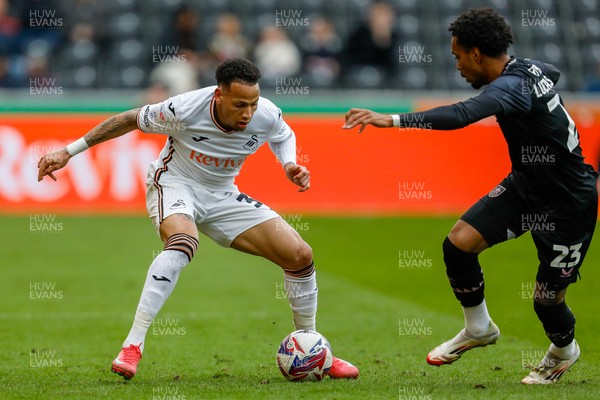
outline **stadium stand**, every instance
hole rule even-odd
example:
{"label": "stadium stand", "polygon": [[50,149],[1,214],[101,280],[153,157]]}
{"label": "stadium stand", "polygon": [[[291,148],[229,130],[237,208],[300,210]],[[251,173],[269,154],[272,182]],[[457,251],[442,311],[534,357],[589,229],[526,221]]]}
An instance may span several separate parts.
{"label": "stadium stand", "polygon": [[[368,40],[363,40],[368,30],[358,31],[361,26],[369,26],[369,16],[375,2],[363,0],[145,0],[0,0],[0,87],[27,87],[31,77],[55,77],[67,88],[99,89],[124,88],[141,89],[153,84],[151,72],[159,66],[155,55],[171,51],[174,55],[182,51],[193,51],[189,59],[197,72],[199,86],[212,83],[212,68],[224,55],[214,50],[218,29],[228,29],[222,16],[226,15],[230,26],[235,27],[235,17],[239,22],[239,43],[248,43],[247,55],[252,59],[264,27],[278,27],[301,50],[303,66],[292,77],[300,77],[314,86],[325,88],[383,88],[429,90],[468,89],[467,85],[454,70],[454,61],[449,51],[448,25],[464,8],[486,6],[496,8],[511,22],[516,41],[512,54],[545,60],[558,66],[564,73],[559,88],[574,91],[600,91],[600,0],[442,0],[387,0],[393,21],[389,34],[392,59],[369,61],[360,58]],[[330,35],[328,43],[317,46],[314,42],[317,35]],[[418,56],[402,60],[401,54]],[[318,25],[316,34],[312,25]]]}

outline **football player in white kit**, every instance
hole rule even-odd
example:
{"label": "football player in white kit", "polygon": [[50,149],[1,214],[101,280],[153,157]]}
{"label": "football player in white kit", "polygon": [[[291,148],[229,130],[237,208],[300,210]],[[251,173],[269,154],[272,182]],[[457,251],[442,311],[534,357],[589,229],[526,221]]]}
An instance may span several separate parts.
{"label": "football player in white kit", "polygon": [[[288,178],[303,191],[310,189],[310,173],[305,167],[296,164],[296,146],[294,133],[284,121],[280,110],[270,101],[260,96],[259,81],[261,74],[255,65],[245,59],[232,59],[221,63],[216,70],[217,85],[177,95],[157,104],[149,105],[110,117],[81,138],[62,149],[45,155],[40,159],[38,181],[48,174],[55,181],[54,171],[63,168],[72,156],[94,145],[121,136],[137,128],[144,133],[168,134],[165,146],[148,171],[146,200],[148,212],[164,244],[164,249],[154,260],[149,268],[131,329],[112,365],[112,371],[129,380],[135,375],[144,347],[146,334],[153,320],[173,290],[181,271],[196,254],[199,230],[220,245],[266,258],[281,267],[284,273],[284,287],[292,309],[295,328],[315,330],[318,291],[311,247],[274,211],[264,204],[240,192],[234,182],[246,158],[257,151],[266,142],[282,164]],[[333,378],[358,378],[359,370],[351,364],[335,357],[329,375]]]}

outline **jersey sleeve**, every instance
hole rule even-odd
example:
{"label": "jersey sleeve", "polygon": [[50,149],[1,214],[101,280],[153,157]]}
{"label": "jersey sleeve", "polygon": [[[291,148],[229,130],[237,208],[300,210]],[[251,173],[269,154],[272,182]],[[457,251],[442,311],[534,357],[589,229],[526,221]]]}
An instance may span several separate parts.
{"label": "jersey sleeve", "polygon": [[284,141],[294,135],[294,133],[287,123],[283,119],[281,110],[273,105],[273,106],[269,111],[274,122],[269,132],[267,141],[270,143],[279,143]]}
{"label": "jersey sleeve", "polygon": [[506,115],[511,114],[523,114],[528,113],[531,109],[532,104],[531,99],[531,86],[535,81],[515,75],[505,75],[498,78],[487,87],[482,94],[486,94],[495,98],[502,105],[502,114]]}
{"label": "jersey sleeve", "polygon": [[296,163],[296,140],[295,135],[291,135],[285,140],[281,142],[269,142],[270,149],[275,155],[283,167],[289,162]]}
{"label": "jersey sleeve", "polygon": [[543,74],[547,76],[554,84],[555,85],[557,84],[559,80],[561,75],[560,70],[556,67],[554,65],[545,63],[540,61],[535,61],[531,61],[536,65],[541,68]]}
{"label": "jersey sleeve", "polygon": [[437,107],[426,111],[420,112],[400,114],[400,128],[415,128],[441,130],[448,130],[459,129],[490,116],[499,114],[522,113],[528,112],[531,107],[531,100],[528,92],[522,88],[523,81],[515,76],[501,77],[487,86],[481,94],[465,101],[446,106]]}
{"label": "jersey sleeve", "polygon": [[487,117],[496,114],[502,110],[500,103],[493,97],[483,93],[480,95],[469,99],[465,101],[445,106],[437,107],[426,111],[410,113],[400,114],[400,128],[415,129],[413,128],[442,130],[450,130],[462,128],[470,124]]}
{"label": "jersey sleeve", "polygon": [[156,133],[160,134],[173,135],[184,130],[185,126],[184,118],[185,114],[185,109],[184,105],[185,101],[184,95],[179,95],[169,98],[162,102],[143,106],[139,111],[137,117],[137,123],[139,130],[145,133]]}

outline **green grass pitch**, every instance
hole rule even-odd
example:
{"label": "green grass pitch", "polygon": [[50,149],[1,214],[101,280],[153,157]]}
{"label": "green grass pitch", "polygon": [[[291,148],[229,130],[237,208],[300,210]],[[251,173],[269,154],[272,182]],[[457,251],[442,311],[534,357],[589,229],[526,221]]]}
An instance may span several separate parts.
{"label": "green grass pitch", "polygon": [[599,345],[600,319],[600,252],[597,238],[582,269],[582,280],[569,289],[567,300],[577,317],[577,337],[583,353],[579,361],[556,386],[530,387],[519,384],[529,365],[538,361],[549,345],[530,301],[537,263],[535,250],[529,235],[488,250],[480,257],[486,279],[486,297],[490,312],[503,333],[496,345],[468,352],[453,365],[436,368],[426,364],[425,357],[430,349],[455,334],[462,326],[462,313],[448,286],[441,255],[441,243],[456,218],[327,218],[302,216],[294,222],[314,250],[320,291],[317,329],[330,340],[335,354],[358,365],[362,373],[357,381],[335,381],[328,379],[318,383],[287,383],[275,365],[275,353],[280,340],[293,329],[289,305],[283,295],[281,270],[263,259],[221,248],[203,236],[197,256],[181,275],[177,288],[150,329],[138,374],[130,383],[110,372],[110,364],[129,329],[148,266],[162,246],[148,219],[141,217],[57,217],[47,227],[31,225],[30,216],[0,218],[2,278],[0,282],[0,398],[63,399],[395,399],[600,399]]}

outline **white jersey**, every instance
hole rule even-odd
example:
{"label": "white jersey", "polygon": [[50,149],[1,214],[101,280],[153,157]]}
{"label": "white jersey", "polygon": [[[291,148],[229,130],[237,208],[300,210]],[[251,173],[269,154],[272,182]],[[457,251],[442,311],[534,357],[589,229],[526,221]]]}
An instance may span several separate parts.
{"label": "white jersey", "polygon": [[156,133],[165,134],[169,136],[157,160],[150,165],[148,174],[149,184],[154,183],[158,184],[160,179],[170,178],[191,180],[210,190],[237,191],[234,181],[247,157],[256,152],[265,142],[276,143],[284,141],[294,134],[290,127],[283,121],[281,110],[266,98],[259,97],[258,108],[244,131],[228,131],[219,125],[214,116],[214,92],[217,86],[211,86],[172,97],[160,103],[142,107],[138,113],[137,120],[138,128],[145,133]]}

